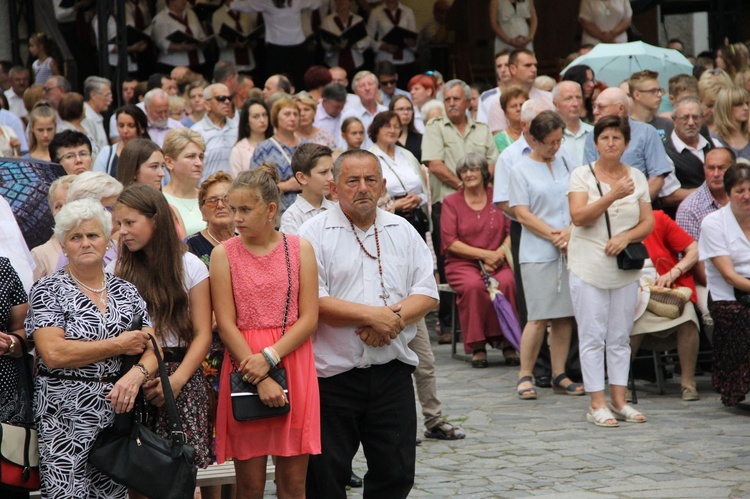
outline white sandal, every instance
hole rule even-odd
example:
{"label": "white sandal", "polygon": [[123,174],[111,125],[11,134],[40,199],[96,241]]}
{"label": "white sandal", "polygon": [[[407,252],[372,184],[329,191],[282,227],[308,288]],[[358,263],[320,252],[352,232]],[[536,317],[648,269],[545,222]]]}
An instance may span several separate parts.
{"label": "white sandal", "polygon": [[605,407],[595,410],[590,407],[586,415],[587,420],[597,426],[604,427],[618,427],[619,423],[615,422],[614,424],[610,423],[607,423],[607,421],[617,419],[612,413],[609,408]]}
{"label": "white sandal", "polygon": [[622,421],[633,423],[645,423],[647,420],[645,416],[640,412],[627,403],[618,411],[612,406],[610,406],[611,411],[614,415],[617,420]]}

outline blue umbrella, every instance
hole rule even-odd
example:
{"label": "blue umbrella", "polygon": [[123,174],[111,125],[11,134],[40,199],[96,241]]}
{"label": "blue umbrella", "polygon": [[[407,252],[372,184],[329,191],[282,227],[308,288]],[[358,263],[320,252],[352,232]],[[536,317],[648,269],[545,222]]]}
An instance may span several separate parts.
{"label": "blue umbrella", "polygon": [[686,57],[676,50],[658,47],[640,41],[636,42],[610,44],[606,43],[599,43],[589,52],[577,58],[561,71],[562,76],[570,67],[578,65],[588,65],[594,72],[596,79],[602,81],[610,87],[617,86],[623,81],[629,78],[633,73],[648,69],[659,73],[658,81],[662,87],[666,88],[670,78],[679,74],[692,74],[693,67]]}
{"label": "blue umbrella", "polygon": [[54,220],[48,204],[48,193],[50,184],[57,178],[66,174],[65,170],[59,164],[29,159],[20,159],[0,158],[0,193],[9,204],[13,212],[29,249],[44,243],[51,237]]}
{"label": "blue umbrella", "polygon": [[498,281],[487,272],[482,261],[480,259],[479,264],[487,288],[504,337],[513,347],[516,351],[520,351],[521,335],[521,330],[517,315],[513,307],[500,290]]}

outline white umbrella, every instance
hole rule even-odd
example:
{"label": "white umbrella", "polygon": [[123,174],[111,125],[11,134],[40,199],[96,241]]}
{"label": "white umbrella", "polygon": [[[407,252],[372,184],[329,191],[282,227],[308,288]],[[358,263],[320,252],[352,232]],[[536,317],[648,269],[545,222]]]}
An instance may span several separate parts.
{"label": "white umbrella", "polygon": [[562,76],[569,68],[578,65],[587,65],[594,71],[596,79],[602,81],[609,87],[617,86],[636,72],[644,70],[651,70],[659,73],[658,81],[663,88],[667,87],[669,78],[679,74],[692,74],[693,67],[686,57],[676,50],[658,47],[642,42],[636,42],[613,44],[601,43],[597,45],[589,52],[577,58],[561,71]]}

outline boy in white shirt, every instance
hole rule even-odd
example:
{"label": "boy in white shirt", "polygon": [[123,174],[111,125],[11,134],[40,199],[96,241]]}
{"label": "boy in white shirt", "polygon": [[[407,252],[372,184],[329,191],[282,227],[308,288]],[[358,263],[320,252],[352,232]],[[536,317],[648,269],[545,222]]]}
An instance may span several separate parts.
{"label": "boy in white shirt", "polygon": [[302,187],[302,192],[297,196],[296,200],[282,215],[280,231],[287,234],[297,234],[300,226],[308,220],[332,207],[334,203],[325,198],[330,194],[329,184],[333,181],[332,168],[332,151],[329,147],[312,143],[303,143],[296,150],[292,157],[291,164],[292,170],[296,179]]}

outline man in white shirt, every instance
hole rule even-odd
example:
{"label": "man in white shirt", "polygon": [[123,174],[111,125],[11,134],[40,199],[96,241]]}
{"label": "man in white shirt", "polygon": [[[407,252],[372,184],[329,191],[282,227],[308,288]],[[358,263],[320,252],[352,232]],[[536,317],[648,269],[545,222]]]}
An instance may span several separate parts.
{"label": "man in white shirt", "polygon": [[83,95],[85,100],[84,107],[86,118],[93,122],[95,134],[94,138],[99,150],[109,144],[103,124],[104,119],[101,114],[110,108],[113,98],[110,80],[101,77],[91,76],[86,79],[84,83]]}
{"label": "man in white shirt", "polygon": [[575,164],[571,165],[571,169],[577,167],[583,164],[583,158],[586,138],[588,134],[593,133],[593,126],[583,122],[580,118],[580,111],[583,105],[582,91],[581,87],[577,82],[571,81],[562,81],[555,86],[552,91],[553,102],[557,111],[565,123],[563,147],[568,151],[575,160]]}
{"label": "man in white shirt", "polygon": [[[329,69],[332,79],[332,83],[337,83],[344,87],[348,92],[349,84],[348,74],[345,69],[339,66],[334,66]],[[346,98],[346,102],[347,106],[353,106],[359,103],[359,99],[356,95],[351,93],[347,93]]]}
{"label": "man in white shirt", "polygon": [[415,323],[436,305],[438,295],[432,271],[432,259],[425,243],[404,218],[377,209],[377,201],[386,189],[377,157],[363,149],[344,152],[336,161],[331,191],[339,200],[339,204],[305,223],[299,233],[313,245],[318,263],[320,307],[318,331],[312,337],[320,390],[322,454],[310,457],[306,493],[309,498],[346,498],[346,487],[350,479],[351,462],[361,442],[367,458],[368,472],[363,495],[375,497],[406,497],[414,484],[416,419],[414,393],[411,376],[419,359],[407,345],[416,333]]}
{"label": "man in white shirt", "polygon": [[229,158],[233,147],[237,140],[237,123],[229,118],[232,108],[232,99],[228,89],[224,84],[217,83],[208,86],[204,90],[207,112],[199,122],[193,125],[190,129],[200,133],[205,141],[206,147],[203,172],[201,182],[218,171],[223,171],[232,174]]}
{"label": "man in white shirt", "polygon": [[21,66],[15,66],[10,71],[11,88],[5,91],[4,94],[9,105],[9,110],[19,118],[24,118],[28,113],[23,102],[23,92],[29,87],[30,81],[30,74],[28,69]]}
{"label": "man in white shirt", "polygon": [[510,53],[505,49],[495,54],[495,60],[497,87],[491,89],[484,92],[480,95],[479,104],[477,112],[477,121],[483,123],[487,124],[489,119],[490,107],[493,100],[498,102],[501,94],[501,88],[509,84],[511,79],[508,62]]}
{"label": "man in white shirt", "polygon": [[153,89],[144,95],[144,106],[148,121],[148,132],[151,140],[162,148],[165,136],[170,130],[174,129],[185,128],[180,122],[169,118],[169,97],[167,93],[160,89]]}
{"label": "man in white shirt", "polygon": [[[553,104],[551,93],[539,89],[534,86],[534,82],[537,76],[537,60],[534,53],[525,49],[519,49],[510,53],[508,66],[511,77],[509,84],[522,86],[529,94],[529,98],[534,98],[546,101],[551,105]],[[505,129],[508,125],[507,120],[501,107],[500,108],[499,93],[496,99],[490,99],[490,106],[488,112],[487,124],[493,134]]]}
{"label": "man in white shirt", "polygon": [[[387,108],[378,102],[378,79],[374,74],[368,71],[360,71],[354,76],[352,85],[354,93],[359,97],[360,103],[351,107],[347,104],[341,114],[340,122],[351,116],[357,117],[362,122],[366,133],[365,140],[361,147],[366,150],[372,147],[372,142],[367,135],[367,131],[375,115],[379,113],[387,110]],[[340,133],[333,136],[337,137],[337,146],[343,149],[347,149],[346,143]]]}
{"label": "man in white shirt", "polygon": [[339,137],[341,133],[340,125],[341,121],[341,113],[345,106],[347,93],[345,88],[337,83],[332,82],[325,86],[322,92],[322,97],[320,104],[317,108],[315,117],[313,122],[314,126],[329,133],[335,137]]}

